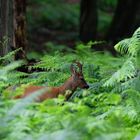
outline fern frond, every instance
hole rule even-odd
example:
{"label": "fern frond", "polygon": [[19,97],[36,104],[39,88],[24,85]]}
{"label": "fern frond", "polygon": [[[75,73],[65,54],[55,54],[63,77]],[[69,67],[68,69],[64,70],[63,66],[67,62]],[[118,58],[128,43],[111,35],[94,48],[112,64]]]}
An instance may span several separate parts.
{"label": "fern frond", "polygon": [[124,103],[125,109],[130,109],[128,110],[130,111],[126,110],[125,114],[126,113],[129,117],[129,119],[130,117],[132,121],[138,121],[140,122],[139,116],[140,114],[139,102],[140,100],[140,92],[137,91],[133,89],[127,89],[126,91],[125,89],[122,93],[122,96],[124,96],[124,100],[123,105]]}
{"label": "fern frond", "polygon": [[125,39],[121,41],[117,44],[115,45],[115,49],[122,54],[127,54],[129,57],[123,65],[118,71],[114,73],[110,79],[105,82],[104,86],[109,86],[113,87],[114,85],[114,90],[121,91],[121,89],[123,89],[135,87],[136,88],[132,82],[136,83],[136,81],[132,78],[137,77],[136,80],[139,76],[139,74],[137,73],[139,70],[139,66],[140,48],[140,28],[138,28],[134,33],[132,37],[128,39]]}
{"label": "fern frond", "polygon": [[114,86],[116,86],[114,85],[123,81],[124,82],[131,78],[135,76],[137,72],[135,64],[135,59],[133,58],[129,58],[131,59],[128,59],[118,71],[114,73],[110,79],[105,82],[103,86],[109,86],[107,87],[112,86],[110,87]]}
{"label": "fern frond", "polygon": [[116,44],[114,48],[116,49],[116,51],[120,52],[122,54],[127,54],[131,56],[138,56],[136,55],[140,54],[140,28],[138,28],[134,33],[132,37],[127,39],[125,39]]}
{"label": "fern frond", "polygon": [[127,54],[129,46],[130,38],[126,39],[125,39],[121,41],[114,46],[115,50],[123,55],[123,54]]}
{"label": "fern frond", "polygon": [[0,79],[7,80],[5,79],[9,80],[7,78],[7,74],[11,71],[20,66],[23,65],[23,61],[13,61],[15,62],[11,63],[8,65],[4,67],[2,67],[2,69],[0,71]]}
{"label": "fern frond", "polygon": [[8,54],[2,57],[0,57],[0,63],[2,60],[2,65],[5,61],[8,62],[12,62],[14,60],[14,56],[17,52],[21,50],[21,48],[20,48],[18,49],[17,49],[8,53]]}
{"label": "fern frond", "polygon": [[134,33],[132,37],[135,37],[140,40],[140,26]]}

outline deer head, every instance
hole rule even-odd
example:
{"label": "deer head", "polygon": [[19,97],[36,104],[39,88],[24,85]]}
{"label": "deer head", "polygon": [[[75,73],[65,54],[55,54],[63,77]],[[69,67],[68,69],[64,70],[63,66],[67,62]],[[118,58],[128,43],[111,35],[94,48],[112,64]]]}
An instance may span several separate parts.
{"label": "deer head", "polygon": [[79,70],[76,69],[76,67],[74,67],[74,64],[72,64],[70,69],[71,69],[72,76],[73,82],[75,87],[78,87],[84,89],[88,89],[89,87],[89,86],[86,82],[84,78],[84,76],[82,72],[82,64],[79,62],[75,62],[75,63],[77,66]]}

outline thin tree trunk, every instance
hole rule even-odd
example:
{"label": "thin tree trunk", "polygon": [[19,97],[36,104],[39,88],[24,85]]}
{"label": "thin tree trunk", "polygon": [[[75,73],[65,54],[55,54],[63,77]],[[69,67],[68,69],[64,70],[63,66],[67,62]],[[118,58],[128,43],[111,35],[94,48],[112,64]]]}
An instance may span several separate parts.
{"label": "thin tree trunk", "polygon": [[21,49],[16,55],[15,58],[16,60],[20,59],[24,59],[26,57],[25,54],[26,47],[27,43],[26,36],[26,22],[25,18],[26,8],[26,0],[14,0],[14,14],[15,18],[13,19],[15,19],[14,26],[15,38],[15,42],[14,45],[15,43],[14,47],[13,45],[14,49],[22,48]]}
{"label": "thin tree trunk", "polygon": [[109,40],[110,40],[115,43],[120,39],[130,36],[134,31],[135,30],[134,25],[136,17],[136,12],[138,11],[140,0],[118,0],[118,3],[114,17],[110,27],[109,31],[106,36],[106,39]]}
{"label": "thin tree trunk", "polygon": [[4,56],[7,52],[8,54],[8,49],[9,51],[8,46],[9,46],[8,41],[6,41],[8,38],[8,21],[9,7],[9,0],[1,0],[0,3],[0,56]]}
{"label": "thin tree trunk", "polygon": [[81,41],[85,42],[86,43],[90,41],[92,41],[96,39],[97,29],[97,0],[81,0],[80,18],[80,37]]}
{"label": "thin tree trunk", "polygon": [[[15,49],[21,48],[21,50],[15,55],[15,59],[18,60],[18,59],[22,59],[26,58],[25,56],[26,42],[26,33],[25,35],[26,29],[25,19],[26,5],[26,0],[0,0],[0,42],[1,40],[0,49],[0,56],[3,56],[12,50],[17,50]],[[6,44],[3,43],[5,38],[8,38],[8,40]]]}

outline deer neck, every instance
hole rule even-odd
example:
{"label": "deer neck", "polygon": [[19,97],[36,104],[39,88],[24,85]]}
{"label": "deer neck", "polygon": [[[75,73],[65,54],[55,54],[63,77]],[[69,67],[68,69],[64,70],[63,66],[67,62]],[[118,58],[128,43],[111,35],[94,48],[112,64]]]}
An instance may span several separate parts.
{"label": "deer neck", "polygon": [[60,90],[59,91],[60,93],[65,94],[65,91],[69,90],[73,92],[72,93],[77,89],[76,83],[75,85],[71,76],[61,87],[60,85]]}

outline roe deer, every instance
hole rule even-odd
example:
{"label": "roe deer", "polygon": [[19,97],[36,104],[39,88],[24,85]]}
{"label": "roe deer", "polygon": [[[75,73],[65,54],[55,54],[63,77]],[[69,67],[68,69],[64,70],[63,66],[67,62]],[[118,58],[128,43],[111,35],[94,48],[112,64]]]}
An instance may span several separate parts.
{"label": "roe deer", "polygon": [[[73,93],[78,87],[82,89],[88,89],[89,87],[89,86],[86,82],[83,75],[82,70],[82,64],[79,62],[75,62],[75,63],[78,67],[79,71],[78,72],[72,63],[70,68],[72,75],[71,73],[71,77],[61,86],[55,87],[49,87],[48,86],[49,90],[38,96],[38,100],[41,101],[43,101],[49,98],[57,98],[61,93],[63,96],[64,94],[67,101]],[[24,93],[22,94],[24,95],[15,96],[14,99],[23,98],[24,98],[35,92],[41,90],[39,89],[47,88],[44,86],[30,86],[26,88]],[[68,90],[72,91],[71,92],[70,94],[66,95],[65,94],[65,92]]]}

